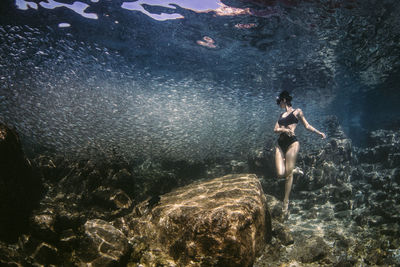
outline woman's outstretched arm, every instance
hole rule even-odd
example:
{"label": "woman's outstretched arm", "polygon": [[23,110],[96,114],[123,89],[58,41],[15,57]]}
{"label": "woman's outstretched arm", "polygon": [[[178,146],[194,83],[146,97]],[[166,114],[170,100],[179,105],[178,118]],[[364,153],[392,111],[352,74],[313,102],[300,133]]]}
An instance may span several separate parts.
{"label": "woman's outstretched arm", "polygon": [[306,129],[319,135],[323,138],[323,139],[327,137],[326,136],[325,134],[319,131],[309,124],[305,118],[305,117],[301,109],[299,109],[298,116]]}

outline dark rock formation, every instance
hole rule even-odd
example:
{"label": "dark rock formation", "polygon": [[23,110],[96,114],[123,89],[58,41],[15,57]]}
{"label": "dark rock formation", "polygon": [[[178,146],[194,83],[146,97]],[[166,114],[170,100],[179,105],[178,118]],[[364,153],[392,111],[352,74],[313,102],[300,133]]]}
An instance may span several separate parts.
{"label": "dark rock formation", "polygon": [[29,161],[25,156],[22,149],[19,137],[16,131],[0,123],[0,215],[0,239],[8,241],[15,241],[17,236],[22,232],[27,231],[27,224],[30,213],[37,203],[42,193],[42,187],[40,179],[33,171],[32,167]]}
{"label": "dark rock formation", "polygon": [[[136,213],[114,223],[120,227],[129,229],[127,233],[136,248],[133,258],[142,263],[151,265],[158,264],[174,264],[174,262],[180,266],[252,266],[256,256],[260,254],[267,239],[271,237],[270,226],[270,216],[267,209],[267,203],[260,184],[255,175],[230,175],[208,181],[194,183],[162,196],[159,204],[146,214],[138,219]],[[156,255],[150,256],[154,251],[158,251]],[[129,227],[123,227],[125,221]]]}

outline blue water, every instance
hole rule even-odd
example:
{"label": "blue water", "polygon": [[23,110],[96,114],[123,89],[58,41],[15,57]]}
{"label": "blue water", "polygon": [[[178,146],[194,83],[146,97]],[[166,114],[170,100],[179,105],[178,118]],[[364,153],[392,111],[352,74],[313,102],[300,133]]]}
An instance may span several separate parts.
{"label": "blue water", "polygon": [[[53,150],[65,153],[118,153],[127,157],[164,157],[184,159],[225,158],[244,158],[254,150],[268,146],[276,138],[272,128],[281,111],[275,105],[275,97],[283,88],[292,92],[294,107],[302,108],[309,122],[323,132],[326,116],[336,115],[346,132],[356,144],[363,144],[369,131],[382,128],[393,129],[399,126],[399,70],[400,33],[398,19],[399,4],[395,1],[366,1],[362,4],[352,1],[210,1],[195,2],[180,0],[172,1],[148,0],[130,2],[118,1],[49,1],[33,2],[18,0],[12,3],[2,3],[0,34],[1,41],[0,76],[0,120],[16,127],[27,147],[34,151]],[[303,147],[317,145],[321,142],[303,129],[298,129]]]}

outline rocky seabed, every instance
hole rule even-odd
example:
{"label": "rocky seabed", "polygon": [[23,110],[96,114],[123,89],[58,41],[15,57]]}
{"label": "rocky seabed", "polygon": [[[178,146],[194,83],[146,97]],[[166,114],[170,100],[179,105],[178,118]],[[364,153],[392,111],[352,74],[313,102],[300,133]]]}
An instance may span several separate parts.
{"label": "rocky seabed", "polygon": [[400,136],[397,132],[380,130],[371,133],[368,148],[355,148],[333,120],[328,133],[330,137],[322,148],[300,152],[297,164],[304,174],[295,174],[288,217],[284,218],[281,210],[285,179],[276,179],[273,166],[273,150],[254,154],[247,162],[233,161],[216,163],[176,162],[124,162],[112,158],[71,160],[62,156],[38,156],[30,160],[23,154],[17,133],[3,124],[0,128],[0,173],[2,212],[0,239],[0,266],[257,266],[400,266],[400,260],[400,153]]}

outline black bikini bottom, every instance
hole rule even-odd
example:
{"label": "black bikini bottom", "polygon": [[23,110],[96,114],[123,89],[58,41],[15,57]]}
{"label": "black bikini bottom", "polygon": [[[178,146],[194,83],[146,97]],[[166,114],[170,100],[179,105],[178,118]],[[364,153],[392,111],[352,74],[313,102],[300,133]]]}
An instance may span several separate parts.
{"label": "black bikini bottom", "polygon": [[296,137],[297,136],[288,136],[287,134],[283,133],[279,136],[278,140],[278,144],[284,153],[285,155],[290,145],[297,141],[298,141]]}

